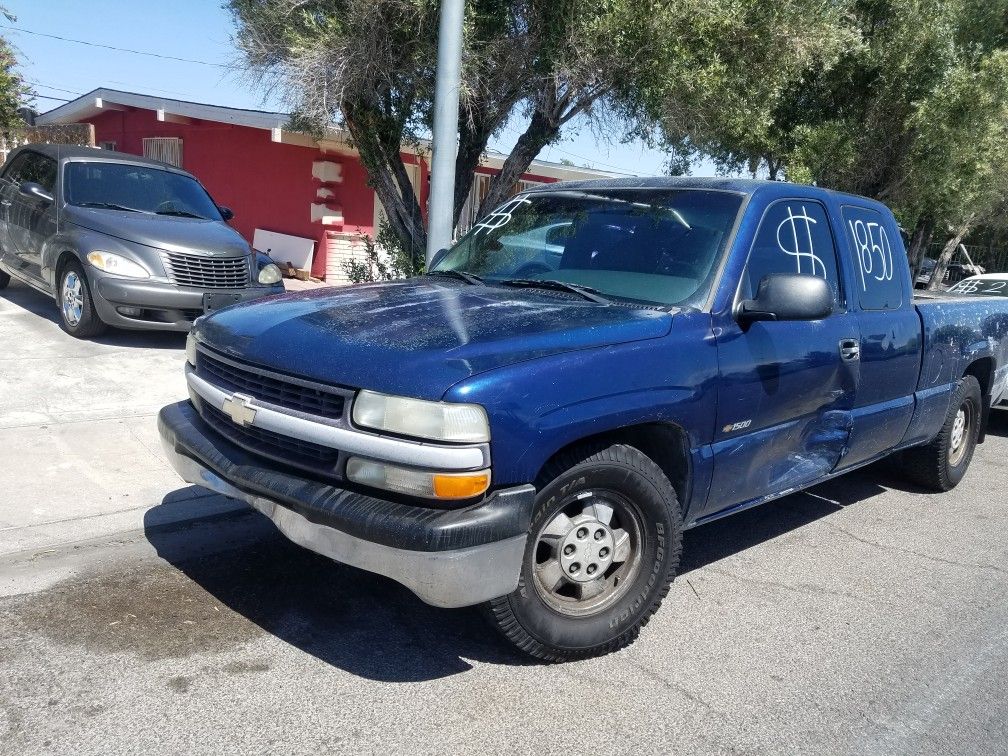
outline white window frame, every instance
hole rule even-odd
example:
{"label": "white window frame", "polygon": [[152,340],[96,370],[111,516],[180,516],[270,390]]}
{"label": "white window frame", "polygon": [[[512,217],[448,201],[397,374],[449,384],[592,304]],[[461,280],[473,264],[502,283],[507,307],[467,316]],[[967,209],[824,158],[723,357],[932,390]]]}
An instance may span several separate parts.
{"label": "white window frame", "polygon": [[152,137],[143,139],[143,156],[181,168],[183,164],[183,139],[176,137]]}

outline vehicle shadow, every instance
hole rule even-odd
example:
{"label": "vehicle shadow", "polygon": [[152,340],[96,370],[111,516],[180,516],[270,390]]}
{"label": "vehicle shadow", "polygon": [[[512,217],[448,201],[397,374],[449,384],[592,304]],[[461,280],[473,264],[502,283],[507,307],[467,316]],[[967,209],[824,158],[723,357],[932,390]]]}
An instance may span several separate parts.
{"label": "vehicle shadow", "polygon": [[991,411],[988,426],[988,435],[1003,438],[1008,438],[1008,408],[999,408]]}
{"label": "vehicle shadow", "polygon": [[[179,350],[184,349],[185,341],[185,333],[165,331],[138,331],[111,329],[101,336],[90,339],[93,343],[116,347]],[[0,291],[0,298],[34,315],[47,320],[59,328],[60,321],[55,300],[44,294],[16,281],[12,281],[6,289]],[[69,334],[63,334],[66,339],[73,339]]]}
{"label": "vehicle shadow", "polygon": [[[146,513],[146,537],[161,557],[220,602],[274,636],[324,662],[367,679],[398,682],[427,681],[471,670],[470,660],[494,664],[525,665],[537,663],[511,648],[485,621],[475,608],[447,610],[430,607],[394,581],[333,562],[291,543],[265,518],[251,511],[217,517],[207,523],[203,539],[192,536],[194,532],[160,525],[168,519],[164,510],[183,498],[177,491]],[[842,484],[832,483],[687,531],[680,574],[686,574],[801,527],[887,490],[894,476],[875,466],[845,477]]]}

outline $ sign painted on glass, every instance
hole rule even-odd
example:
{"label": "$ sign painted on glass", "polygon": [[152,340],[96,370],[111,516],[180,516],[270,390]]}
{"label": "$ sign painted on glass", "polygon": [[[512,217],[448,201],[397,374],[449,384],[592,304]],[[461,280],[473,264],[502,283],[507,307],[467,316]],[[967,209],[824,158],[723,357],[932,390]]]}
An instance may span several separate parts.
{"label": "$ sign painted on glass", "polygon": [[[813,241],[812,226],[819,222],[809,215],[805,207],[801,206],[801,214],[793,214],[792,208],[787,206],[787,217],[777,226],[777,242],[780,250],[789,256],[795,258],[798,274],[806,273],[827,277],[826,266],[820,257],[816,254]],[[807,261],[808,272],[803,270],[803,260]]]}

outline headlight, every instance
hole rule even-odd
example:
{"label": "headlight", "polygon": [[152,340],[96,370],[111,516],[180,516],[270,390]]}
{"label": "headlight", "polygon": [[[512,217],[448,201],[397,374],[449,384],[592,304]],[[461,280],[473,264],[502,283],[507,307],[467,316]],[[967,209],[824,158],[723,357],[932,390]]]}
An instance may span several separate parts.
{"label": "headlight", "polygon": [[269,263],[260,270],[258,277],[258,282],[263,285],[272,285],[282,281],[282,275],[278,266],[272,263]]}
{"label": "headlight", "polygon": [[194,367],[196,366],[197,352],[197,343],[195,338],[191,333],[187,335],[185,352],[186,354],[186,359],[187,363]]}
{"label": "headlight", "polygon": [[120,255],[101,251],[92,251],[87,256],[88,262],[100,270],[117,275],[130,278],[149,278],[150,274],[144,267]]}
{"label": "headlight", "polygon": [[488,420],[485,410],[478,405],[427,401],[387,395],[364,390],[358,393],[353,405],[353,420],[357,425],[420,438],[452,442],[488,442],[490,437]]}
{"label": "headlight", "polygon": [[348,480],[360,484],[419,497],[451,500],[468,499],[481,495],[490,487],[490,470],[485,470],[463,473],[442,473],[411,469],[380,462],[352,457],[347,462],[346,473]]}

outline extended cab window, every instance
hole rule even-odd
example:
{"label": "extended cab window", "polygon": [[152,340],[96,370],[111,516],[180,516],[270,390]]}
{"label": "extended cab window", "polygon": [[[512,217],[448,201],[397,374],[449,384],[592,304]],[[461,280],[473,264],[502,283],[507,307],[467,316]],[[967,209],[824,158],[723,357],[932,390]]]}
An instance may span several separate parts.
{"label": "extended cab window", "polygon": [[476,274],[490,283],[513,279],[555,281],[592,288],[615,300],[672,306],[706,295],[741,206],[742,195],[730,192],[684,189],[595,189],[521,194],[479,221],[432,269],[432,273],[452,270]]}
{"label": "extended cab window", "polygon": [[782,200],[771,205],[764,215],[751,251],[743,281],[743,298],[755,297],[760,282],[764,277],[774,274],[799,274],[820,276],[826,279],[833,291],[837,304],[842,305],[835,245],[825,209],[819,202],[807,200]]}
{"label": "extended cab window", "polygon": [[855,286],[858,290],[861,308],[865,310],[878,310],[897,309],[903,306],[903,277],[896,272],[892,242],[885,226],[885,220],[880,212],[869,208],[849,205],[842,208],[842,215],[849,240],[857,273]]}

